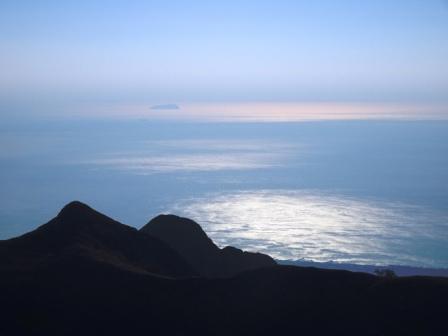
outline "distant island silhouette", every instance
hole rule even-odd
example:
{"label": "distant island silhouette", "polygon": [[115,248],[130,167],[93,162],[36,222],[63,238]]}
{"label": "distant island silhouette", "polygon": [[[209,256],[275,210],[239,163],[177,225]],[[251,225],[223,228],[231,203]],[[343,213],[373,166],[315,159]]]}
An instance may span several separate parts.
{"label": "distant island silhouette", "polygon": [[383,272],[378,276],[366,273],[281,265],[265,254],[246,252],[233,247],[220,248],[208,237],[199,224],[189,219],[171,215],[159,215],[139,230],[120,223],[96,211],[85,204],[75,201],[65,206],[56,217],[35,230],[16,238],[0,241],[0,335],[266,335],[443,335],[446,331],[446,304],[448,300],[448,278],[426,276],[396,277],[391,273]]}
{"label": "distant island silhouette", "polygon": [[154,110],[176,110],[181,108],[176,104],[157,104],[159,105],[155,105],[151,106],[151,109]]}

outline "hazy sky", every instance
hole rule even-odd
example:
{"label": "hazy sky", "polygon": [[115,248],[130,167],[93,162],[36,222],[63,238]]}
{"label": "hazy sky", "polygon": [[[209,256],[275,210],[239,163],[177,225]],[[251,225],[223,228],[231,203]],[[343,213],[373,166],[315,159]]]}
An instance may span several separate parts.
{"label": "hazy sky", "polygon": [[165,102],[192,101],[402,101],[448,102],[448,3],[441,0],[374,0],[244,1],[240,0],[214,1],[69,1],[1,0],[0,5],[0,96],[4,101],[34,97],[71,97],[87,99],[149,100]]}

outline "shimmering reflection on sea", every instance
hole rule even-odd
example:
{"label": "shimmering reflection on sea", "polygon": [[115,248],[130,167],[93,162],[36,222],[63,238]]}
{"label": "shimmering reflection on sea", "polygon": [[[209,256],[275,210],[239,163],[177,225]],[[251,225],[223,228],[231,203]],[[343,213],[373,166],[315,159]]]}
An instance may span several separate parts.
{"label": "shimmering reflection on sea", "polygon": [[433,211],[417,206],[364,199],[358,199],[320,192],[276,190],[263,190],[209,195],[208,197],[185,200],[168,210],[194,219],[200,223],[214,241],[221,245],[231,245],[253,251],[265,252],[279,259],[306,259],[316,261],[329,261],[365,264],[432,266],[448,266],[446,243],[448,239],[448,218],[445,214],[435,215]]}

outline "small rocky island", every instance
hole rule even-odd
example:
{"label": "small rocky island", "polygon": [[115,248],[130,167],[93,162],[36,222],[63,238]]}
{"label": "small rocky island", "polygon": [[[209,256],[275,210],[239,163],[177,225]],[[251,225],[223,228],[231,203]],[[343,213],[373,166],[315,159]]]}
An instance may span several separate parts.
{"label": "small rocky island", "polygon": [[176,104],[157,104],[159,105],[155,105],[151,106],[151,110],[177,110],[181,108]]}

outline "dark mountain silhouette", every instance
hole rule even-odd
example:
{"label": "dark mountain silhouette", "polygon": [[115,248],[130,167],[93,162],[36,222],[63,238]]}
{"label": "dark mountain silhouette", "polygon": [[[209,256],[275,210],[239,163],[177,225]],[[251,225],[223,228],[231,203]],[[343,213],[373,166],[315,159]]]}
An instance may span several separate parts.
{"label": "dark mountain silhouette", "polygon": [[[432,277],[406,277],[388,278],[362,273],[291,266],[276,266],[259,268],[224,278],[198,277],[185,260],[167,244],[147,234],[119,223],[77,202],[65,207],[57,217],[36,230],[18,238],[0,242],[0,335],[233,335],[445,335],[448,326],[446,319],[446,304],[448,300],[448,279]],[[203,231],[196,228],[193,232],[188,231],[186,237],[209,248],[213,243],[205,240]]]}
{"label": "dark mountain silhouette", "polygon": [[131,271],[152,273],[167,276],[191,276],[198,273],[173,249],[158,239],[147,235],[143,235],[134,228],[121,224],[81,203],[75,201],[65,206],[57,216],[46,224],[31,232],[20,237],[1,242],[0,247],[0,268],[6,268],[21,270],[48,266],[57,263],[73,262],[79,259],[87,259],[92,262],[105,263]]}
{"label": "dark mountain silhouette", "polygon": [[153,219],[146,225],[139,230],[163,241],[175,249],[181,255],[202,275],[209,277],[222,277],[231,276],[246,270],[272,266],[277,263],[270,257],[260,253],[243,252],[242,250],[232,247],[218,248],[197,223],[189,219],[180,217],[173,215],[159,215]]}

